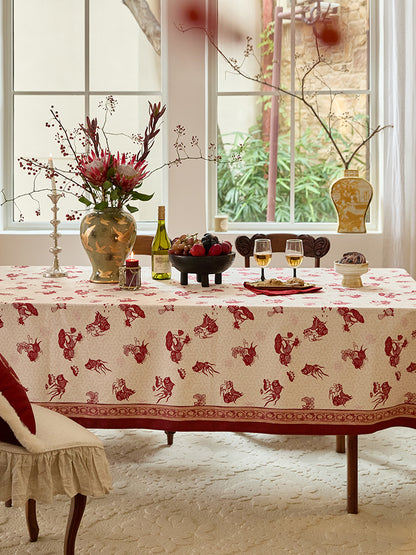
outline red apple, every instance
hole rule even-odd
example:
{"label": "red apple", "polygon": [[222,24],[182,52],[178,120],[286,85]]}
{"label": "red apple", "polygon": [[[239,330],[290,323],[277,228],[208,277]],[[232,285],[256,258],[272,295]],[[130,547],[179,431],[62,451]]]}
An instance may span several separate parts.
{"label": "red apple", "polygon": [[202,243],[195,243],[191,248],[189,252],[192,256],[205,256],[205,249]]}
{"label": "red apple", "polygon": [[222,248],[220,243],[216,243],[210,247],[208,254],[210,256],[217,256],[222,254]]}
{"label": "red apple", "polygon": [[222,248],[222,254],[229,254],[232,250],[232,246],[230,242],[228,241],[224,241],[220,243],[220,244]]}

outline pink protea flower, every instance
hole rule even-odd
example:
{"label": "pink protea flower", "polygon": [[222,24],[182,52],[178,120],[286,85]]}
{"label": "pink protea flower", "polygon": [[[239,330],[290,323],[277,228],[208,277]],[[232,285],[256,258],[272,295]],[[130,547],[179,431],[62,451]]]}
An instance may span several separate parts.
{"label": "pink protea flower", "polygon": [[97,157],[93,151],[90,155],[85,155],[80,157],[78,167],[81,174],[88,182],[97,187],[101,186],[107,179],[107,172],[112,163],[112,158],[110,154],[102,151],[100,157]]}
{"label": "pink protea flower", "polygon": [[[69,156],[75,159],[75,163],[69,162],[65,170],[61,170],[39,161],[34,158],[30,159],[20,158],[20,164],[32,175],[36,175],[38,171],[44,171],[47,178],[58,177],[63,179],[61,190],[71,192],[85,207],[100,210],[110,208],[125,208],[132,214],[139,209],[132,203],[150,201],[154,195],[138,192],[144,181],[150,174],[147,170],[147,160],[159,131],[160,121],[167,108],[160,103],[149,103],[149,120],[143,135],[139,141],[132,136],[133,142],[140,144],[139,152],[125,154],[118,152],[112,154],[109,138],[104,129],[108,115],[114,112],[115,100],[111,95],[106,98],[104,105],[106,116],[103,126],[99,126],[96,118],[91,119],[87,116],[85,124],[81,124],[72,132],[67,131],[55,109],[51,107],[52,123],[46,122],[48,127],[56,125],[60,129],[57,138],[62,156]],[[74,140],[80,140],[90,154],[78,154]],[[74,221],[75,212],[66,216],[68,221]],[[80,192],[76,191],[73,187],[78,187]]]}
{"label": "pink protea flower", "polygon": [[123,193],[129,193],[149,174],[146,171],[147,164],[143,161],[137,161],[137,157],[135,154],[128,162],[124,153],[120,157],[120,153],[118,153],[114,159],[114,165],[115,173],[112,179],[114,183],[121,187]]}

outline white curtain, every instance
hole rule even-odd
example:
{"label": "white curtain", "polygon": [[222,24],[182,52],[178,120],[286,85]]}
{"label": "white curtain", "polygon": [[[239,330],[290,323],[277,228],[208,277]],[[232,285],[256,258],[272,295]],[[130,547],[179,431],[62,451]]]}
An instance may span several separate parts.
{"label": "white curtain", "polygon": [[416,3],[412,0],[385,0],[379,4],[382,10],[381,45],[381,77],[380,84],[384,98],[384,123],[392,124],[394,128],[383,131],[382,143],[383,161],[381,168],[384,174],[383,227],[384,246],[383,253],[383,266],[388,267],[403,267],[416,279],[416,122],[415,118],[416,86]]}

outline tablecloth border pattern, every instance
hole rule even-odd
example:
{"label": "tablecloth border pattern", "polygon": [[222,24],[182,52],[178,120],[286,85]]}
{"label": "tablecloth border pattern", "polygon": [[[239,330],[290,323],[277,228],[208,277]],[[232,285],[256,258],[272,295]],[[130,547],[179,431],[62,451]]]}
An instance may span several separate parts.
{"label": "tablecloth border pattern", "polygon": [[251,407],[234,407],[196,406],[190,407],[149,405],[145,404],[121,405],[98,405],[74,403],[37,403],[67,416],[88,428],[146,428],[170,431],[247,431],[261,433],[320,435],[344,435],[370,433],[393,426],[403,426],[416,428],[416,405],[404,404],[369,411],[290,409],[291,410]]}

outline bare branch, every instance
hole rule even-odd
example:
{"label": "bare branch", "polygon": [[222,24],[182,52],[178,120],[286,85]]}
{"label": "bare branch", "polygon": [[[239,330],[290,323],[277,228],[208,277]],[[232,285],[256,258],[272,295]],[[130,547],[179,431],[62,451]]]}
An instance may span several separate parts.
{"label": "bare branch", "polygon": [[123,4],[130,10],[140,27],[152,46],[156,53],[159,55],[161,54],[161,27],[150,8],[148,2],[145,0],[122,0]]}
{"label": "bare branch", "polygon": [[[342,162],[345,168],[346,161],[344,157],[333,136],[331,128],[331,113],[329,116],[329,121],[328,126],[320,115],[317,109],[306,99],[305,90],[305,83],[308,77],[316,68],[322,61],[318,45],[316,40],[316,47],[318,55],[318,59],[307,69],[303,76],[301,80],[301,94],[299,98],[311,112],[315,117],[318,121],[324,130],[327,136],[332,143]],[[332,105],[333,95],[331,95],[331,103]]]}
{"label": "bare branch", "polygon": [[393,127],[391,124],[389,125],[381,126],[379,125],[363,140],[361,144],[357,146],[345,163],[345,169],[348,169],[349,165],[360,149],[376,135],[386,128]]}
{"label": "bare branch", "polygon": [[361,148],[365,145],[377,134],[391,125],[382,126],[378,126],[364,137],[360,134],[362,141],[355,149],[349,157],[344,156],[334,136],[331,122],[333,118],[332,109],[332,104],[335,96],[329,88],[329,93],[331,100],[331,111],[328,117],[328,124],[320,115],[317,107],[307,100],[305,83],[310,74],[313,73],[317,66],[324,62],[324,60],[320,53],[318,40],[315,36],[315,45],[317,54],[317,58],[305,71],[300,81],[300,94],[290,91],[274,85],[263,78],[263,76],[251,76],[243,72],[240,65],[233,58],[229,58],[220,48],[209,33],[206,28],[195,26],[187,28],[180,26],[177,28],[182,32],[187,32],[191,30],[202,30],[213,47],[228,65],[239,75],[249,80],[297,99],[302,102],[316,119],[323,129],[327,137],[330,141],[335,149],[345,169],[348,169],[351,162]]}

